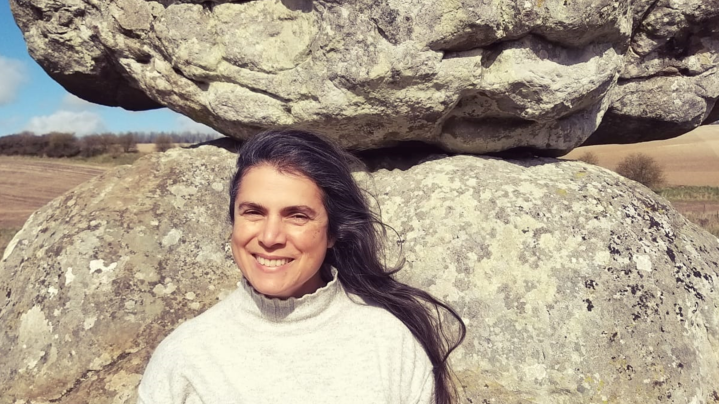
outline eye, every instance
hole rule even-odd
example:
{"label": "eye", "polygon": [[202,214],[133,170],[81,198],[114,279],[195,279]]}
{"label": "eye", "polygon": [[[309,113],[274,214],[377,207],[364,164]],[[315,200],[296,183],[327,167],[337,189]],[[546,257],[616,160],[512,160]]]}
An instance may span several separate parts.
{"label": "eye", "polygon": [[261,212],[257,210],[253,209],[247,209],[240,212],[241,217],[242,216],[250,219],[257,218],[261,216]]}
{"label": "eye", "polygon": [[301,224],[306,222],[310,219],[306,214],[300,213],[293,213],[295,214],[291,214],[288,218],[294,223],[296,223]]}

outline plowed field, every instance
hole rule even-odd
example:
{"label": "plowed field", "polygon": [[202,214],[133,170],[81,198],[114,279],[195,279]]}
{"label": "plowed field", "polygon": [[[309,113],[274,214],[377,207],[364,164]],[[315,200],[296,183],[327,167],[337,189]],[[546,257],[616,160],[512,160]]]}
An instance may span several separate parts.
{"label": "plowed field", "polygon": [[46,204],[51,200],[83,182],[104,172],[107,168],[60,162],[52,160],[30,159],[0,156],[0,228],[19,228],[33,212]]}
{"label": "plowed field", "polygon": [[689,133],[679,137],[666,140],[624,145],[611,145],[591,146],[575,149],[563,158],[568,159],[575,159],[587,152],[593,152],[599,159],[599,166],[614,170],[620,161],[630,154],[640,152],[653,157],[664,169],[667,185],[719,186],[719,125],[708,125],[700,127]]}

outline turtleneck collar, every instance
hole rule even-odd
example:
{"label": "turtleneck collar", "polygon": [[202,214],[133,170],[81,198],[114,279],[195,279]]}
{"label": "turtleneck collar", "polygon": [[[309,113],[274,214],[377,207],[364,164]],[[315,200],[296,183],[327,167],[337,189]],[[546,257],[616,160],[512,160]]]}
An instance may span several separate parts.
{"label": "turtleneck collar", "polygon": [[331,268],[331,280],[323,287],[318,289],[314,292],[298,298],[291,297],[286,299],[268,297],[256,291],[243,276],[236,295],[239,295],[241,308],[253,316],[270,323],[295,323],[318,317],[327,312],[333,302],[344,292],[337,276],[337,268]]}

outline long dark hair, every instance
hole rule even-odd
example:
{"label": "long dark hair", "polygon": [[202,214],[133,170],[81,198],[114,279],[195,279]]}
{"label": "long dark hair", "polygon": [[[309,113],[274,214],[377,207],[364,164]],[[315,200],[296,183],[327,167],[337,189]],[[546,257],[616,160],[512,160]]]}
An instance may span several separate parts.
{"label": "long dark hair", "polygon": [[[237,164],[237,170],[230,185],[230,201],[229,212],[230,220],[234,223],[234,206],[241,179],[249,169],[260,164],[269,164],[279,171],[304,175],[314,181],[323,193],[323,202],[329,218],[328,236],[335,241],[333,248],[328,250],[324,264],[325,269],[330,265],[338,269],[338,279],[346,290],[386,309],[404,323],[423,346],[433,366],[436,404],[450,404],[456,396],[456,388],[451,379],[448,355],[464,340],[466,328],[459,315],[448,305],[436,299],[428,293],[395,280],[392,275],[401,269],[401,264],[393,268],[385,268],[380,257],[382,252],[381,233],[385,227],[381,221],[371,210],[361,190],[351,175],[350,165],[359,162],[356,158],[326,139],[314,134],[301,131],[269,131],[251,137],[240,149]],[[458,329],[454,334],[442,319],[448,314],[458,322]]]}

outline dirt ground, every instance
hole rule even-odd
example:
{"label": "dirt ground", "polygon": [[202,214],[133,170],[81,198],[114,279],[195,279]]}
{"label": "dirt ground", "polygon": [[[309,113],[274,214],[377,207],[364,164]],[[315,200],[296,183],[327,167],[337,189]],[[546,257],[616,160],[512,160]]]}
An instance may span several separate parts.
{"label": "dirt ground", "polygon": [[589,151],[594,152],[598,157],[600,166],[614,170],[620,161],[630,154],[639,152],[644,153],[654,158],[664,169],[667,185],[719,186],[719,125],[709,125],[700,127],[682,136],[667,140],[625,145],[606,145],[582,147],[574,150],[562,158],[569,159],[574,159]]}
{"label": "dirt ground", "polygon": [[[137,147],[138,152],[143,153],[151,153],[156,151],[154,143],[139,143],[138,142]],[[175,147],[185,147],[190,145],[192,144],[186,143],[176,143],[172,146]]]}
{"label": "dirt ground", "polygon": [[152,143],[138,143],[137,146],[138,152],[143,153],[150,153],[155,151],[155,145]]}
{"label": "dirt ground", "polygon": [[46,204],[51,200],[83,182],[104,172],[105,168],[61,162],[18,158],[14,157],[0,156],[0,228],[15,228],[20,227],[34,211]]}

